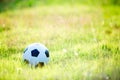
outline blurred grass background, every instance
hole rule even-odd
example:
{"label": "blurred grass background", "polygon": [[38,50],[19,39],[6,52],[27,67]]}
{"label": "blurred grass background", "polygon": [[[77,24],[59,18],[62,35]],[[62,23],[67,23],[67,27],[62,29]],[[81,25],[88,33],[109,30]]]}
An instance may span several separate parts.
{"label": "blurred grass background", "polygon": [[[120,50],[120,0],[0,0],[0,80],[69,80],[120,80]],[[50,56],[51,58],[49,64],[43,68],[39,68],[35,69],[28,66],[22,60],[22,55],[24,50],[26,46],[34,42],[40,42],[46,45],[50,51]]]}
{"label": "blurred grass background", "polygon": [[65,4],[63,5],[68,4],[73,5],[78,4],[93,5],[100,5],[104,6],[111,5],[120,5],[120,0],[99,0],[101,1],[97,0],[0,0],[0,11],[2,11],[10,9],[15,9],[27,7],[30,7],[38,5],[47,5],[45,6],[52,5],[60,5],[63,4],[61,5]]}

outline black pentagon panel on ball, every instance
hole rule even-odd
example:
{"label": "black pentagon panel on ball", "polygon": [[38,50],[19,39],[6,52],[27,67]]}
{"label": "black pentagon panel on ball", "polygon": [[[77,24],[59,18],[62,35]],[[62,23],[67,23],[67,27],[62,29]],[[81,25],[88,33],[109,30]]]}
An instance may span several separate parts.
{"label": "black pentagon panel on ball", "polygon": [[47,50],[46,49],[45,54],[48,58],[49,56],[49,51]]}
{"label": "black pentagon panel on ball", "polygon": [[37,57],[38,56],[40,52],[36,49],[35,49],[31,51],[31,55],[34,57]]}

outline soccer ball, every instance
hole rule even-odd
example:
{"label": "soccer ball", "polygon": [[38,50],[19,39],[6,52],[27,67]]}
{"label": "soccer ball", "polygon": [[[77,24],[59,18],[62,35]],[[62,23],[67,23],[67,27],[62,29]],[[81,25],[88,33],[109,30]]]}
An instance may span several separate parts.
{"label": "soccer ball", "polygon": [[29,45],[28,46],[24,51],[23,56],[23,60],[27,63],[28,63],[33,66],[37,67],[38,66],[44,66],[44,64],[47,64],[49,60],[49,52],[47,48],[42,44],[38,43],[33,43]]}

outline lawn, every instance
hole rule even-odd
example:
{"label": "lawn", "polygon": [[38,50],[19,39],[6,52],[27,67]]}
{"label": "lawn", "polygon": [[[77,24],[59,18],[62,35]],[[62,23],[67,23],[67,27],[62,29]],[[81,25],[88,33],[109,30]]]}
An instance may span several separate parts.
{"label": "lawn", "polygon": [[[60,4],[44,5],[45,4],[28,7],[21,8],[10,8],[1,10],[0,15],[0,80],[120,80],[120,43],[120,6],[116,5],[106,5],[108,6],[81,4],[64,4]],[[26,46],[37,41],[46,45],[50,52],[50,59],[49,63],[42,68],[33,68],[26,64],[22,60],[22,55],[24,50]],[[22,4],[24,3],[19,3]]]}

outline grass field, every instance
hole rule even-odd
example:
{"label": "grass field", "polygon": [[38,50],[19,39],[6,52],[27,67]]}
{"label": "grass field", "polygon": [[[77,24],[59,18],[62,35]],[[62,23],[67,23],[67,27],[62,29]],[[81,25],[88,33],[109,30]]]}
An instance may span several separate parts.
{"label": "grass field", "polygon": [[[61,5],[40,5],[29,7],[17,9],[11,9],[3,10],[0,14],[0,80],[120,80],[120,6],[109,5],[107,6],[92,5],[78,4],[74,5],[70,4],[65,4]],[[25,47],[34,42],[39,42],[45,44],[48,48],[50,52],[50,61],[45,67],[41,68],[32,68],[26,64],[22,60],[22,55]]]}

